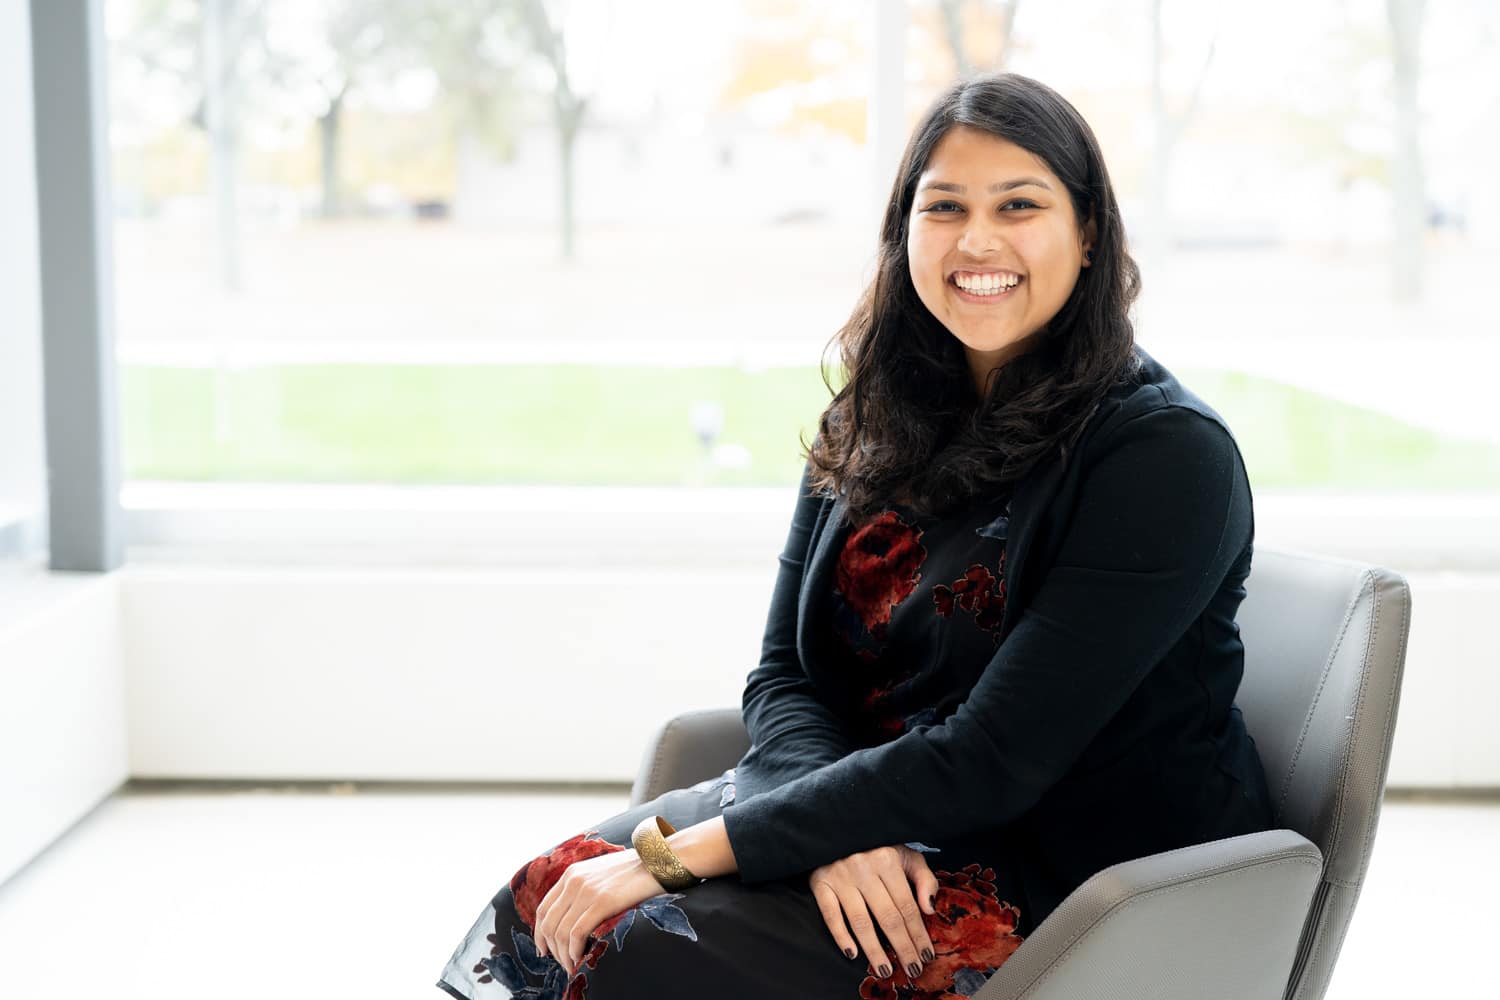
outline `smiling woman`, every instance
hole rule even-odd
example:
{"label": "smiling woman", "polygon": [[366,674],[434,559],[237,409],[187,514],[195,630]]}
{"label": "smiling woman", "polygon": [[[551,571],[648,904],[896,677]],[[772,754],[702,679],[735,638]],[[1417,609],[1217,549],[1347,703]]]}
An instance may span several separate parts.
{"label": "smiling woman", "polygon": [[1139,270],[1126,248],[1118,206],[1098,141],[1072,104],[1042,83],[1015,74],[991,74],[952,87],[938,98],[914,131],[895,179],[881,227],[877,273],[837,337],[849,379],[821,416],[817,442],[809,448],[817,486],[847,489],[854,516],[871,516],[890,495],[909,497],[916,510],[937,513],[976,495],[1020,482],[1038,461],[1071,448],[1103,394],[1130,374],[1135,336],[1127,313],[1139,290]]}
{"label": "smiling woman", "polygon": [[[515,996],[598,1000],[711,995],[721,1000],[942,1000],[975,995],[1040,922],[1093,873],[1120,861],[1270,827],[1265,775],[1234,700],[1244,665],[1235,612],[1245,592],[1254,535],[1249,479],[1223,418],[1135,344],[1127,310],[1138,284],[1097,143],[1074,107],[1045,85],[1010,73],[959,81],[931,107],[909,143],[883,218],[878,272],[840,334],[849,379],[828,405],[808,452],[770,604],[759,666],[747,676],[741,710],[751,748],[723,774],[609,817],[524,863],[491,899],[453,953],[437,985],[460,1000]],[[676,827],[665,846],[645,836]]]}

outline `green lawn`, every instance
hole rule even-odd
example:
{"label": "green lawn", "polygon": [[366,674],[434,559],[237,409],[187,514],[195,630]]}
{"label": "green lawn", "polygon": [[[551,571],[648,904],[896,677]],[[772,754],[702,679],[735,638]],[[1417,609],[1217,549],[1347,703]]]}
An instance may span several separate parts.
{"label": "green lawn", "polygon": [[[437,366],[381,365],[287,365],[227,371],[129,365],[123,369],[124,445],[127,478],[210,481],[441,483],[785,485],[796,480],[801,468],[799,431],[809,439],[828,395],[815,366],[748,371],[732,368],[651,369],[577,365]],[[1500,490],[1500,445],[1452,438],[1294,387],[1233,372],[1181,369],[1177,375],[1225,416],[1240,443],[1256,489],[1420,491]],[[741,469],[707,468],[688,416],[699,399],[719,402],[725,415],[721,441],[746,448],[751,462]]]}

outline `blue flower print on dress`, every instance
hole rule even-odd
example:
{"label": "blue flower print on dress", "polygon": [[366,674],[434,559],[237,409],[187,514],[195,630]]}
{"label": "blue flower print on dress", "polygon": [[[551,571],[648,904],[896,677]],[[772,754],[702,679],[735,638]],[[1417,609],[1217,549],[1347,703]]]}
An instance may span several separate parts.
{"label": "blue flower print on dress", "polygon": [[[581,1000],[586,996],[587,971],[596,967],[609,941],[619,951],[623,951],[626,937],[639,912],[658,928],[697,941],[698,937],[683,910],[672,901],[684,897],[679,893],[654,896],[600,925],[591,937],[594,941],[571,979],[555,956],[539,956],[533,937],[512,927],[513,954],[495,950],[479,963],[493,979],[510,990],[513,997],[541,1000]],[[541,984],[532,983],[529,977],[541,977]],[[489,934],[488,939],[495,943],[497,936]]]}
{"label": "blue flower print on dress", "polygon": [[[477,982],[499,981],[515,996],[545,1000],[585,1000],[588,976],[612,942],[617,950],[623,949],[625,936],[640,914],[661,930],[697,941],[698,937],[686,914],[674,901],[685,897],[682,893],[660,893],[599,923],[589,936],[583,956],[571,978],[554,956],[538,957],[533,939],[526,933],[510,929],[512,953],[505,953],[498,933],[485,936],[492,946],[489,957],[481,959],[473,971],[479,974]],[[513,876],[510,886],[517,916],[525,927],[534,928],[536,906],[569,865],[582,859],[628,849],[603,839],[594,830],[567,840],[527,864]],[[527,975],[542,978],[540,983],[532,983]],[[724,774],[710,781],[726,780]]]}
{"label": "blue flower print on dress", "polygon": [[1006,540],[1008,536],[1008,516],[1002,515],[997,517],[989,523],[976,529],[975,534],[981,537],[1002,540]]}
{"label": "blue flower print on dress", "polygon": [[733,803],[735,799],[735,768],[731,767],[719,775],[699,782],[690,786],[690,790],[696,792],[710,792],[717,788],[721,790],[718,804],[721,809]]}

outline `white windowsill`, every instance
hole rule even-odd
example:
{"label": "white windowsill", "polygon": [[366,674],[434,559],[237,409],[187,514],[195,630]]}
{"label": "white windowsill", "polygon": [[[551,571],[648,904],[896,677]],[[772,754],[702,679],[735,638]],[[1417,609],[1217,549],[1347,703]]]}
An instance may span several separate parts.
{"label": "white windowsill", "polygon": [[[490,566],[627,565],[655,566],[764,565],[781,551],[795,499],[795,486],[736,488],[226,484],[134,482],[122,488],[132,562],[274,562],[371,565],[450,564]],[[1257,543],[1375,562],[1402,570],[1500,570],[1500,495],[1289,495],[1264,491],[1256,495]]]}

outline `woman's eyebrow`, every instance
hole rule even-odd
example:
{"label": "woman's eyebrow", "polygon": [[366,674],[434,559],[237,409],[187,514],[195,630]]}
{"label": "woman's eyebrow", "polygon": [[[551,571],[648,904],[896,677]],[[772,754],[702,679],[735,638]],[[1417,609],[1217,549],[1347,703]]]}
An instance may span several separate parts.
{"label": "woman's eyebrow", "polygon": [[[1051,187],[1043,179],[1032,177],[1021,177],[993,184],[988,188],[989,193],[995,193],[1029,185],[1037,186],[1050,191]],[[933,181],[922,186],[921,190],[935,190],[961,194],[966,193],[966,186],[947,182]]]}

